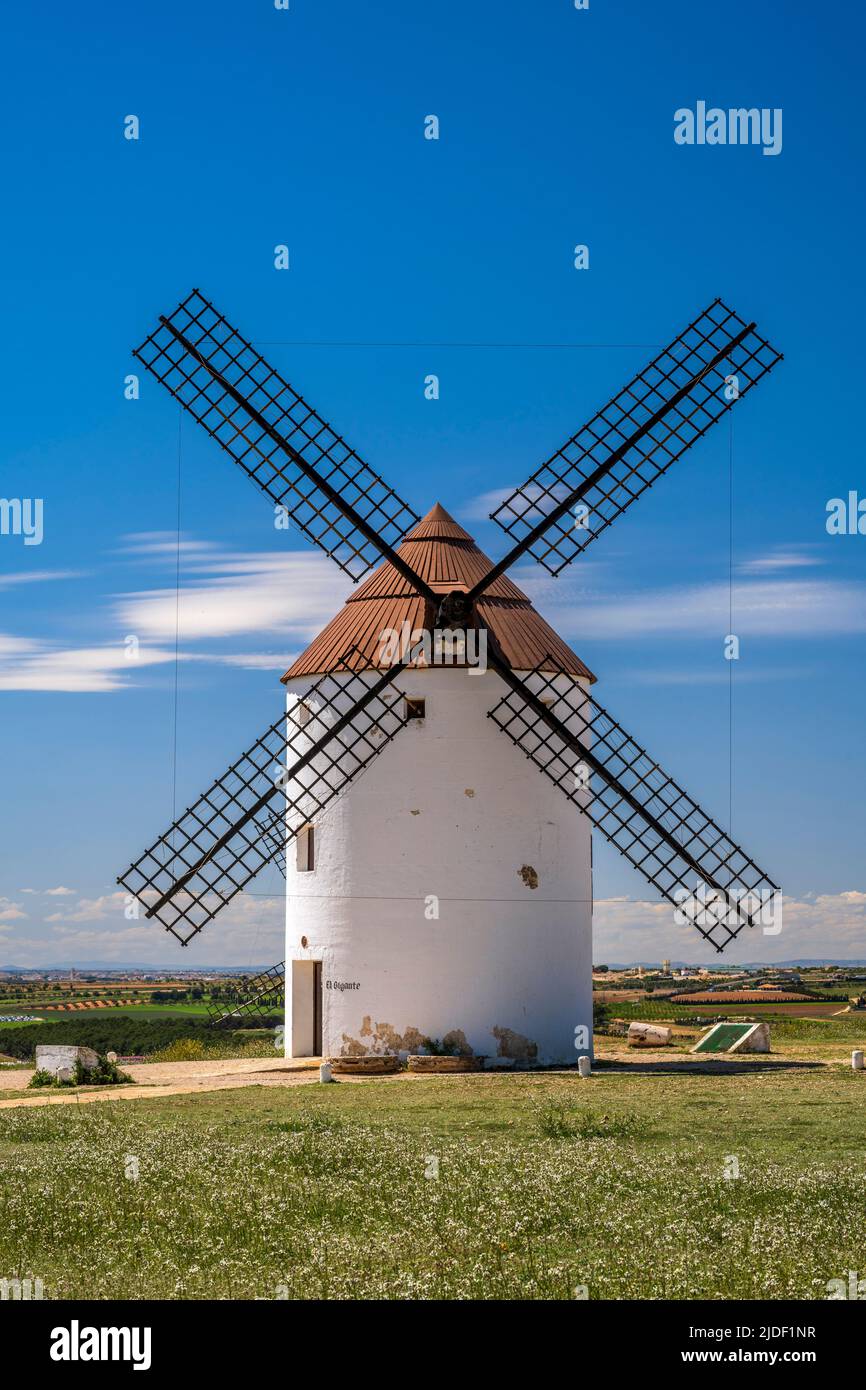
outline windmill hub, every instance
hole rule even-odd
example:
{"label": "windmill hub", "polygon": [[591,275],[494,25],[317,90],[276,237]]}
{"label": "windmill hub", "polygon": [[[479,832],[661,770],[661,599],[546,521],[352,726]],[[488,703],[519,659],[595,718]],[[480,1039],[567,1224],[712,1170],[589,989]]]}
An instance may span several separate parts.
{"label": "windmill hub", "polygon": [[445,595],[439,606],[436,618],[436,627],[442,630],[465,629],[473,625],[473,617],[474,605],[464,590],[454,589]]}

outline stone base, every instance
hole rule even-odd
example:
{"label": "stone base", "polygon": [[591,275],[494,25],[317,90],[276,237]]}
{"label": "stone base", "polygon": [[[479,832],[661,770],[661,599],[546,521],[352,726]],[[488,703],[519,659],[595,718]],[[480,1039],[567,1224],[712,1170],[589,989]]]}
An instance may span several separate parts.
{"label": "stone base", "polygon": [[61,1072],[68,1072],[71,1078],[76,1062],[79,1062],[87,1072],[99,1066],[99,1055],[89,1047],[69,1045],[37,1045],[35,1065],[37,1069],[46,1071],[55,1076],[59,1076]]}
{"label": "stone base", "polygon": [[362,1076],[374,1076],[398,1073],[401,1069],[401,1063],[398,1054],[384,1054],[382,1055],[352,1056],[333,1057],[329,1059],[333,1075]]}
{"label": "stone base", "polygon": [[770,1053],[770,1028],[767,1022],[758,1022],[752,1030],[734,1044],[729,1050],[729,1054],[740,1053]]}
{"label": "stone base", "polygon": [[420,1054],[409,1056],[407,1064],[409,1072],[429,1074],[449,1074],[475,1072],[483,1069],[484,1058],[473,1056],[444,1056]]}

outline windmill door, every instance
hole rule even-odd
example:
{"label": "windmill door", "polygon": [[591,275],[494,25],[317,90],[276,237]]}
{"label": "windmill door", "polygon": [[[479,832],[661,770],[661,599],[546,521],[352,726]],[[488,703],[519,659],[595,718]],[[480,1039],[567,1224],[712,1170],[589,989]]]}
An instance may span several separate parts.
{"label": "windmill door", "polygon": [[322,1013],[322,962],[317,960],[314,964],[313,977],[313,1055],[322,1056],[323,1046]]}
{"label": "windmill door", "polygon": [[322,1056],[323,1036],[322,981],[322,961],[301,960],[291,962],[291,1057]]}

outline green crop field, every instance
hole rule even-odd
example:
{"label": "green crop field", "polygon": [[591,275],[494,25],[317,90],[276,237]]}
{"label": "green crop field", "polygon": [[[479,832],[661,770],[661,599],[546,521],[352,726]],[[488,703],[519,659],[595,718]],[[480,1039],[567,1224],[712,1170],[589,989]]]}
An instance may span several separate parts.
{"label": "green crop field", "polygon": [[844,1026],[858,1027],[862,1033],[866,1033],[866,1011],[844,1012],[844,1005],[823,1002],[782,1004],[778,1003],[757,1004],[753,1003],[727,1004],[721,998],[718,1003],[698,1005],[689,1004],[686,1000],[676,1003],[649,998],[633,1002],[619,1001],[606,1004],[607,1017],[629,1021],[666,1021],[691,1025],[696,1022],[703,1026],[709,1026],[712,1020],[718,1017],[752,1018],[757,1021],[779,1019],[791,1020],[812,1019],[836,1023],[841,1020]]}
{"label": "green crop field", "polygon": [[[52,1011],[35,1005],[1,1007],[0,1012],[18,1015],[32,1014],[46,1023],[62,1022],[66,1019],[79,1017],[97,1019],[126,1016],[184,1018],[182,1017],[202,1018],[207,1016],[207,1005],[200,1003],[183,1003],[179,1004],[148,1004],[79,1010]],[[14,1023],[0,1023],[0,1029],[13,1028],[20,1025]]]}
{"label": "green crop field", "polygon": [[[325,1087],[253,1088],[217,1094],[0,1112],[0,1265],[7,1277],[42,1277],[47,1298],[389,1298],[569,1299],[585,1284],[590,1298],[821,1299],[828,1280],[862,1267],[866,1193],[866,1079],[842,1065],[795,1070],[759,1070],[723,1076],[627,1074],[598,1070],[585,1082],[572,1073],[381,1080]],[[138,1180],[125,1177],[133,1156]],[[735,1157],[740,1176],[727,1178]]]}
{"label": "green crop field", "polygon": [[[118,1009],[44,1016],[44,1021],[7,1024],[0,1033],[0,1051],[22,1060],[32,1060],[36,1045],[57,1043],[89,1046],[102,1053],[113,1050],[121,1054],[152,1055],[184,1040],[195,1041],[206,1049],[209,1055],[237,1055],[232,1040],[233,1029],[213,1028],[202,1014],[190,1015],[174,1010],[157,1014],[135,1009],[125,1011]],[[282,1014],[275,1014],[272,1021],[271,1042],[273,1047],[273,1028],[282,1022]]]}

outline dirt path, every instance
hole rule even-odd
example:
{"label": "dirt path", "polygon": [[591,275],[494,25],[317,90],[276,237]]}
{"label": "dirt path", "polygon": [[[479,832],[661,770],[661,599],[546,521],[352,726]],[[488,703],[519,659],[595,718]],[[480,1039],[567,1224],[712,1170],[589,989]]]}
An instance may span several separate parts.
{"label": "dirt path", "polygon": [[[288,1086],[318,1082],[318,1059],[285,1060],[268,1058],[202,1062],[137,1064],[129,1066],[128,1070],[136,1084],[132,1086],[110,1087],[70,1092],[49,1090],[31,1095],[0,1099],[0,1109],[63,1104],[81,1104],[106,1100],[132,1100],[233,1089],[251,1085]],[[21,1090],[27,1087],[33,1070],[16,1070],[0,1073],[0,1090]]]}

